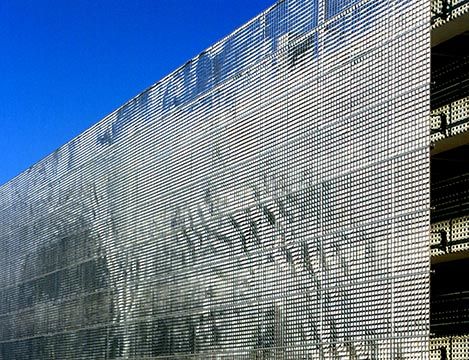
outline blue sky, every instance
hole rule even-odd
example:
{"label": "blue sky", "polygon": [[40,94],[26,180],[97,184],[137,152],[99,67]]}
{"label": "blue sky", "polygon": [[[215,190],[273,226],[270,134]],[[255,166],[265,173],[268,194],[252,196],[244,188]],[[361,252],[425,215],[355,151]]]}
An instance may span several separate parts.
{"label": "blue sky", "polygon": [[0,184],[4,183],[47,155],[164,76],[271,5],[276,0],[78,0],[74,1],[56,0],[0,0]]}

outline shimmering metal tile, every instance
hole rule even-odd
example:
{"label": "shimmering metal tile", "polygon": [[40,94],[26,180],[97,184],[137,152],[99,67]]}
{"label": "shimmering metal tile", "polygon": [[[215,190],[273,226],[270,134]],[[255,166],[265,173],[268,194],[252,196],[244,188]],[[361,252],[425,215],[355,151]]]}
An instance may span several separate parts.
{"label": "shimmering metal tile", "polygon": [[0,189],[0,359],[428,359],[429,325],[429,128],[429,53],[428,0],[345,1],[283,0],[125,105]]}

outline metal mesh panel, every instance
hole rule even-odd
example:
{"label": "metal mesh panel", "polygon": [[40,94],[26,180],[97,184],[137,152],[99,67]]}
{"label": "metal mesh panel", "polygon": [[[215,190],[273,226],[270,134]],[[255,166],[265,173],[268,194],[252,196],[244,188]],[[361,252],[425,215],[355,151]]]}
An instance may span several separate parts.
{"label": "metal mesh panel", "polygon": [[436,338],[431,340],[430,360],[439,360],[443,357],[441,355],[443,351],[447,355],[448,359],[461,360],[467,359],[467,354],[469,351],[468,343],[469,345],[469,336],[457,336],[453,337]]}
{"label": "metal mesh panel", "polygon": [[456,18],[468,12],[469,10],[469,0],[431,0],[431,10],[432,16],[431,20],[433,29],[444,24],[451,20]]}
{"label": "metal mesh panel", "polygon": [[461,217],[454,217],[448,220],[432,223],[432,230],[431,243],[432,249],[432,256],[442,255],[448,253],[464,251],[469,250],[469,216],[463,216]]}
{"label": "metal mesh panel", "polygon": [[436,142],[450,136],[454,136],[469,131],[469,97],[465,97],[465,98],[455,101],[436,109],[432,111],[431,124],[432,131],[431,140],[432,142]]}
{"label": "metal mesh panel", "polygon": [[429,335],[429,150],[428,145],[429,69],[428,1],[340,1],[286,0],[280,2],[137,97],[33,167],[0,188],[0,360],[15,359],[427,359]]}

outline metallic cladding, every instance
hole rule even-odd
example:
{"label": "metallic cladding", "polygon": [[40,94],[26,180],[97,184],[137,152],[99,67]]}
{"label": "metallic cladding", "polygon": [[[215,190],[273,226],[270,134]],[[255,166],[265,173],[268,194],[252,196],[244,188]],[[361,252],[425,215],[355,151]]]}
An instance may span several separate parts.
{"label": "metallic cladding", "polygon": [[0,359],[428,359],[429,325],[429,51],[428,0],[345,1],[287,0],[278,3],[125,105],[33,167],[0,188]]}

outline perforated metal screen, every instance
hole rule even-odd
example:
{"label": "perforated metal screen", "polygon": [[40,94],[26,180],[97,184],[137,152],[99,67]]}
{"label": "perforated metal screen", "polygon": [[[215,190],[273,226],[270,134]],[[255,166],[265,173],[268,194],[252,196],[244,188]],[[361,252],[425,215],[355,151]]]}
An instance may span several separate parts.
{"label": "perforated metal screen", "polygon": [[390,0],[352,1],[284,0],[277,4],[149,89],[27,171],[0,188],[0,360],[21,359],[429,359],[429,2],[425,0]]}

